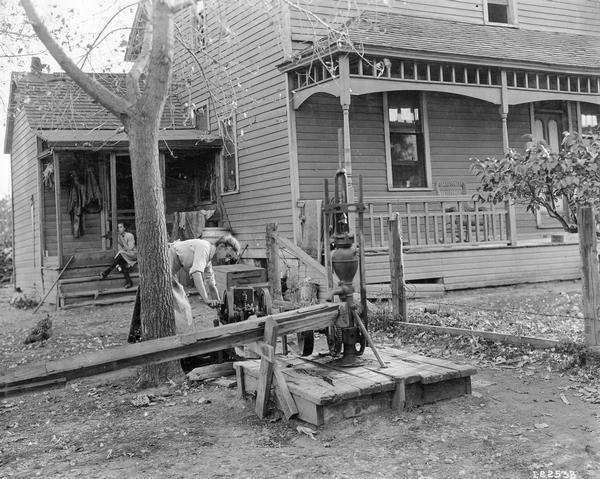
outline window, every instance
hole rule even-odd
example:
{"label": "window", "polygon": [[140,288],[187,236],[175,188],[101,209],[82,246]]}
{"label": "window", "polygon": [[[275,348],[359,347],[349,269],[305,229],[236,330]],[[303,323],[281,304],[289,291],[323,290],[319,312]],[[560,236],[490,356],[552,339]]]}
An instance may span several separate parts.
{"label": "window", "polygon": [[395,92],[384,95],[384,115],[386,135],[386,156],[388,175],[388,187],[392,190],[398,189],[427,188],[429,184],[428,148],[422,95],[418,92]]}
{"label": "window", "polygon": [[221,189],[222,193],[233,193],[238,192],[239,188],[238,179],[237,138],[235,116],[231,116],[221,122],[221,132],[223,140],[223,148],[221,156],[220,174],[221,180]]}
{"label": "window", "polygon": [[210,126],[208,108],[208,104],[205,103],[201,106],[193,110],[193,125],[195,129],[205,131],[207,132],[210,131]]}
{"label": "window", "polygon": [[190,6],[191,14],[191,47],[196,51],[203,49],[206,45],[206,12],[204,6],[204,2],[200,1],[195,3],[191,8]]}
{"label": "window", "polygon": [[600,134],[600,106],[594,104],[584,103],[580,103],[580,122],[581,132],[584,137],[590,137],[595,134]]}
{"label": "window", "polygon": [[516,24],[516,6],[515,4],[516,0],[484,0],[483,4],[484,10],[484,19],[485,23],[509,25]]}

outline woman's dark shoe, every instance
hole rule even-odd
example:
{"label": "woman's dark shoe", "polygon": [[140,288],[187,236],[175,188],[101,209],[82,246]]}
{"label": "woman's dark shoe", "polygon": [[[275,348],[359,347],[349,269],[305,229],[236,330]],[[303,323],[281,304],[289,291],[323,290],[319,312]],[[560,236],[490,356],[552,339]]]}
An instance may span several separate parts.
{"label": "woman's dark shoe", "polygon": [[104,273],[106,272],[103,272],[99,274],[99,278],[101,279],[105,279],[107,276],[108,275]]}
{"label": "woman's dark shoe", "polygon": [[126,282],[123,287],[126,289],[128,289],[132,287],[133,285],[134,284],[130,281],[128,282]]}

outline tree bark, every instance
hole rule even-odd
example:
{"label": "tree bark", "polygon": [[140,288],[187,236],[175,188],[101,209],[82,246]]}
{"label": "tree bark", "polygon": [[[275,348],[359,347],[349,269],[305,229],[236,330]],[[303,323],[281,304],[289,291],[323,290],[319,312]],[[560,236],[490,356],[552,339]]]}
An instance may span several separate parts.
{"label": "tree bark", "polygon": [[[167,230],[159,159],[158,138],[160,122],[170,83],[173,52],[173,15],[166,2],[155,1],[151,12],[152,37],[144,88],[139,90],[139,73],[133,68],[128,81],[128,96],[135,106],[125,125],[129,139],[139,255],[142,339],[153,339],[176,334],[173,306],[172,281],[167,252]],[[141,386],[154,385],[183,373],[178,362],[145,366],[140,379]]]}
{"label": "tree bark", "polygon": [[[147,340],[176,334],[173,306],[172,280],[167,254],[167,230],[159,162],[158,135],[162,113],[169,89],[172,71],[174,12],[188,4],[187,0],[177,2],[158,0],[151,2],[152,9],[146,34],[142,51],[127,79],[127,98],[116,95],[77,67],[51,35],[37,13],[30,0],[21,0],[22,5],[38,37],[69,76],[87,93],[121,120],[129,137],[139,255],[142,337]],[[178,362],[146,366],[139,381],[144,385],[155,385],[182,372]],[[142,5],[145,9],[151,3],[145,0]]]}

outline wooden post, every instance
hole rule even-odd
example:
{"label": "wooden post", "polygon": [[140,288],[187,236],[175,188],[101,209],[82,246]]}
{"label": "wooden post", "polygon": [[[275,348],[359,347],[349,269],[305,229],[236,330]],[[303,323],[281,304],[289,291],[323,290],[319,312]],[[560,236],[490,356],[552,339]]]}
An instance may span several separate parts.
{"label": "wooden post", "polygon": [[394,317],[399,317],[399,321],[407,322],[407,307],[405,291],[403,255],[402,240],[400,230],[400,221],[398,213],[395,213],[394,217],[389,220],[389,247],[390,269],[390,283],[392,295],[392,304]]}
{"label": "wooden post", "polygon": [[578,208],[577,217],[578,223],[580,252],[582,264],[582,289],[583,299],[585,344],[589,346],[596,346],[600,345],[600,275],[598,269],[598,255],[594,212],[591,207],[586,206]]}
{"label": "wooden post", "polygon": [[[256,412],[261,419],[267,415],[268,411],[268,403],[273,377],[273,373],[274,363],[265,358],[262,357],[259,371],[259,375],[257,387]],[[265,321],[264,332],[264,342],[274,348],[276,346],[278,326],[275,320],[269,318]]]}
{"label": "wooden post", "polygon": [[282,299],[281,282],[281,278],[279,264],[279,246],[274,236],[277,232],[279,226],[275,223],[268,223],[266,230],[266,250],[267,268],[269,284],[270,285],[273,299],[279,300]]}
{"label": "wooden post", "polygon": [[[56,221],[57,243],[58,267],[64,267],[63,254],[63,247],[62,222],[61,188],[61,183],[60,160],[59,156],[55,151],[53,154],[54,178],[55,187],[54,185],[55,203]],[[57,296],[57,307],[58,305],[58,294]]]}
{"label": "wooden post", "polygon": [[509,201],[505,201],[506,221],[506,231],[508,243],[511,246],[517,246],[517,236],[516,215],[515,206]]}

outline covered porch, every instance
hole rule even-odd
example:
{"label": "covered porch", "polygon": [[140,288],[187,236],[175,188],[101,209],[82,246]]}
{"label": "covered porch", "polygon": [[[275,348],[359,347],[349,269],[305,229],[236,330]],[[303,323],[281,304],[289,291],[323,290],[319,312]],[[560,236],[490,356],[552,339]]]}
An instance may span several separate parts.
{"label": "covered porch", "polygon": [[[121,291],[122,278],[116,272],[100,284],[97,279],[99,274],[112,260],[117,251],[117,223],[123,223],[136,238],[135,210],[127,139],[125,135],[107,131],[55,130],[37,132],[43,153],[39,156],[40,179],[40,243],[42,254],[41,262],[45,281],[53,281],[65,266],[69,265],[60,278],[57,290],[56,303],[63,306],[101,291],[104,296],[109,291],[125,298],[131,295],[131,290]],[[213,236],[229,227],[216,184],[215,163],[221,151],[221,139],[209,137],[196,130],[163,130],[159,148],[166,221],[170,241],[204,234]],[[133,282],[137,284],[137,268],[132,273]]]}
{"label": "covered porch", "polygon": [[[322,178],[332,178],[336,170],[344,169],[353,185],[362,176],[366,209],[364,231],[368,282],[377,285],[389,282],[388,245],[388,225],[390,218],[399,217],[406,254],[406,272],[408,282],[440,284],[445,289],[546,280],[558,276],[565,279],[579,276],[576,244],[569,239],[561,244],[552,243],[550,237],[563,231],[542,211],[536,216],[513,204],[488,205],[474,201],[478,180],[470,171],[470,158],[500,157],[511,148],[522,149],[527,140],[523,135],[545,140],[553,150],[558,151],[564,130],[585,134],[600,119],[600,74],[591,56],[564,56],[549,33],[499,30],[478,25],[368,12],[348,24],[348,42],[322,43],[279,68],[287,73],[290,92],[290,109],[294,111],[295,157],[298,171],[296,235],[306,249],[309,204],[322,198]],[[584,42],[580,37],[564,34],[565,41]],[[443,36],[445,41],[428,37],[430,31]],[[350,194],[356,200],[356,191],[351,185]]]}

